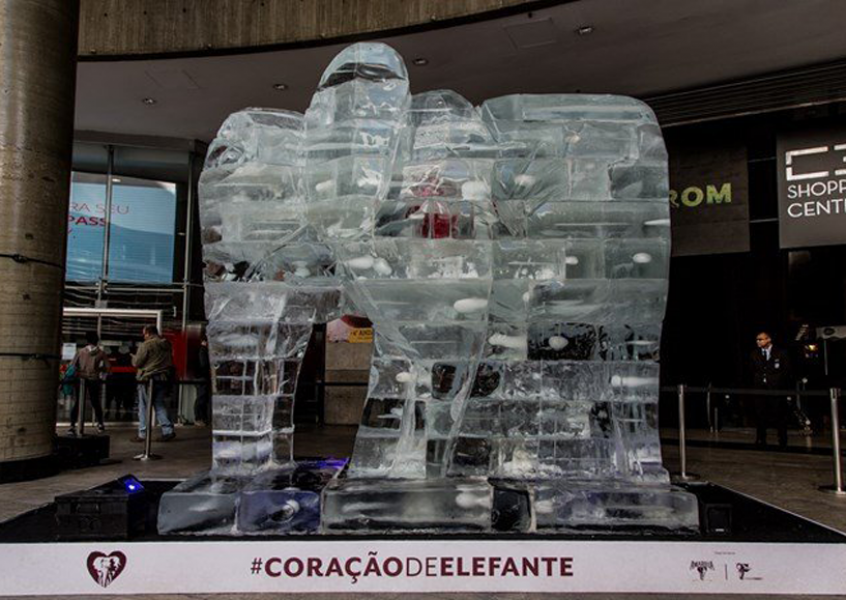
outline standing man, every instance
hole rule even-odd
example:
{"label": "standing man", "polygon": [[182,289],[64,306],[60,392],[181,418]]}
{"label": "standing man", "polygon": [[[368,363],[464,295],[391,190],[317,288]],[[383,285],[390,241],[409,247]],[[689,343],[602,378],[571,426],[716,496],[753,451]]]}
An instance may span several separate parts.
{"label": "standing man", "polygon": [[156,418],[162,429],[162,441],[172,440],[175,436],[173,425],[167,413],[165,402],[171,387],[171,374],[173,366],[172,357],[172,348],[169,341],[161,337],[155,326],[149,325],[143,328],[144,341],[132,359],[132,365],[137,368],[139,421],[138,435],[132,440],[140,442],[145,440],[147,433],[147,387],[152,380],[152,401],[156,414]]}
{"label": "standing man", "polygon": [[[98,432],[105,432],[103,410],[100,399],[101,391],[101,384],[107,376],[110,370],[109,364],[105,352],[99,345],[99,337],[96,332],[90,331],[86,333],[86,346],[77,352],[71,364],[80,382],[75,397],[70,416],[71,424],[68,432],[71,436],[76,436],[76,422],[82,405],[84,411],[84,404],[87,399],[92,406],[97,424]],[[82,398],[83,390],[86,398]]]}
{"label": "standing man", "polygon": [[[774,346],[770,335],[766,332],[760,332],[756,337],[757,350],[752,353],[751,358],[753,386],[757,388],[770,390],[783,389],[789,389],[793,384],[791,377],[789,359],[786,351]],[[790,413],[787,397],[759,395],[754,397],[754,402],[756,425],[756,445],[766,445],[767,426],[772,423],[777,428],[779,445],[782,449],[787,446],[787,425]]]}

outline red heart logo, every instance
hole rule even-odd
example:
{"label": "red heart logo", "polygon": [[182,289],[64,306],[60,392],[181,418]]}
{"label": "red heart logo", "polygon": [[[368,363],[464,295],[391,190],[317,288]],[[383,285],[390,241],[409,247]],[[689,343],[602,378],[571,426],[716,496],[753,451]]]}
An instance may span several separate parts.
{"label": "red heart logo", "polygon": [[121,573],[125,568],[127,560],[125,554],[119,551],[115,551],[107,555],[101,552],[93,552],[89,554],[86,564],[89,573],[96,583],[105,588],[109,586]]}

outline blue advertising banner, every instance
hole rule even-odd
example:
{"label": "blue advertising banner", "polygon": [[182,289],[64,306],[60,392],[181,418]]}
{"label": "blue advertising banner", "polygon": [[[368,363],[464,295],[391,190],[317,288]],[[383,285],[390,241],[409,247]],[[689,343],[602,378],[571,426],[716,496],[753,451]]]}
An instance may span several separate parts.
{"label": "blue advertising banner", "polygon": [[[175,229],[176,184],[124,177],[112,177],[112,196],[108,280],[114,282],[155,283],[171,283],[173,278],[173,260]],[[75,173],[72,179],[70,208],[68,222],[68,243],[66,274],[68,281],[81,282],[98,281],[102,274],[103,249],[106,221],[106,175]]]}

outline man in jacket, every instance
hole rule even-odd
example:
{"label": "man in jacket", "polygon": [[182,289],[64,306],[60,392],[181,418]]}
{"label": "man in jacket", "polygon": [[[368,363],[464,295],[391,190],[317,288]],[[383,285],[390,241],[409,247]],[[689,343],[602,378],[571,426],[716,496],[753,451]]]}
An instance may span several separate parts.
{"label": "man in jacket", "polygon": [[[109,372],[109,364],[104,351],[99,345],[99,338],[96,332],[87,332],[86,337],[86,346],[77,352],[69,368],[73,368],[79,383],[79,388],[75,395],[70,417],[71,422],[68,433],[76,436],[76,424],[80,407],[80,400],[84,403],[86,399],[92,406],[97,424],[97,428],[99,432],[105,431],[102,406],[100,399],[102,381],[104,380]],[[85,398],[80,398],[84,394]]]}
{"label": "man in jacket", "polygon": [[156,327],[149,325],[143,328],[144,341],[132,359],[132,365],[137,368],[139,425],[138,435],[132,441],[144,441],[147,434],[147,394],[148,386],[152,381],[152,400],[156,415],[156,419],[162,429],[162,441],[169,441],[175,437],[173,425],[167,413],[165,401],[171,389],[172,349],[170,342],[160,336]]}
{"label": "man in jacket", "polygon": [[[753,386],[760,389],[770,390],[789,389],[794,385],[791,378],[789,358],[787,352],[773,345],[771,337],[767,332],[760,332],[756,337],[757,350],[753,351],[751,359]],[[787,427],[790,411],[787,397],[759,395],[754,397],[754,404],[756,424],[756,445],[766,445],[767,425],[772,424],[777,428],[779,445],[783,447],[787,447]]]}

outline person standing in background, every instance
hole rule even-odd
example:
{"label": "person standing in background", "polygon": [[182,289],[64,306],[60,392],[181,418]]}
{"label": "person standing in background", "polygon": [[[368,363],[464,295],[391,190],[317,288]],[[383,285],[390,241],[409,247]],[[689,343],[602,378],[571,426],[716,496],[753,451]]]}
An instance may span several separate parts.
{"label": "person standing in background", "polygon": [[[754,387],[767,390],[788,389],[792,387],[789,358],[787,352],[773,345],[771,337],[766,331],[757,334],[756,339],[757,348],[751,355],[752,382]],[[754,409],[756,424],[756,445],[766,445],[767,427],[774,424],[778,433],[779,446],[783,448],[787,446],[787,428],[790,412],[788,399],[784,397],[764,395],[755,395],[754,400]]]}
{"label": "person standing in background", "polygon": [[148,325],[143,328],[144,341],[132,359],[132,365],[137,368],[139,424],[138,435],[131,440],[140,442],[145,440],[147,433],[147,391],[148,385],[152,380],[152,401],[156,414],[156,418],[162,429],[162,441],[169,441],[175,437],[173,424],[168,415],[165,403],[172,384],[171,373],[173,368],[172,349],[170,342],[159,335],[158,329],[154,326]]}
{"label": "person standing in background", "polygon": [[[102,406],[100,401],[101,385],[106,378],[110,370],[108,360],[104,351],[99,345],[99,335],[94,331],[86,333],[86,346],[78,350],[69,368],[73,368],[80,385],[76,392],[70,416],[71,425],[68,431],[69,435],[76,435],[76,424],[80,408],[80,402],[88,401],[92,406],[99,433],[105,431]],[[80,397],[84,394],[85,398]]]}

